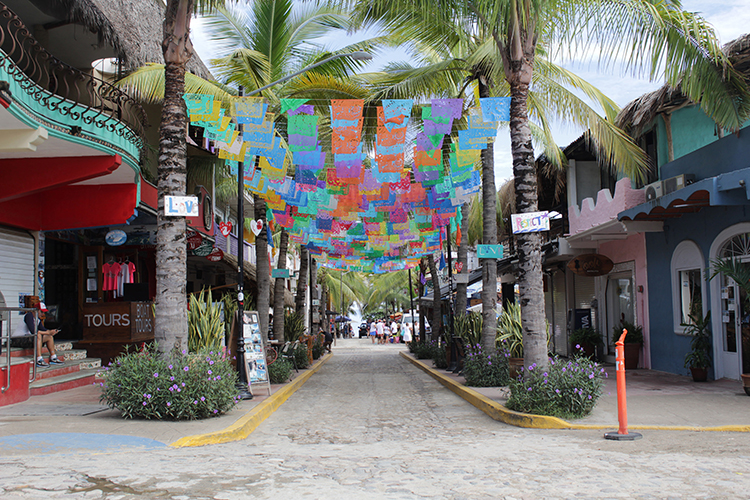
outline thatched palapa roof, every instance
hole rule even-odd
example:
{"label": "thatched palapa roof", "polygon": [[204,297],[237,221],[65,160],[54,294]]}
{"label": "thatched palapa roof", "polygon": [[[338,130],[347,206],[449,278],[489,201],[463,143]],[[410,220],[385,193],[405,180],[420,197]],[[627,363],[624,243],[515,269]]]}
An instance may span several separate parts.
{"label": "thatched palapa roof", "polygon": [[[164,63],[161,45],[163,38],[163,23],[166,6],[162,0],[57,0],[61,7],[67,10],[70,20],[85,26],[93,32],[98,33],[101,39],[113,47],[118,53],[126,69],[134,69],[148,62]],[[212,78],[209,71],[195,52],[187,66],[189,71],[203,78]]]}
{"label": "thatched palapa roof", "polygon": [[[676,89],[666,84],[655,91],[644,94],[626,105],[617,116],[616,123],[620,128],[629,128],[634,136],[640,135],[646,127],[655,119],[658,114],[671,111],[694,103],[680,91],[679,85]],[[727,44],[723,48],[735,69],[750,79],[750,34],[746,34]]]}

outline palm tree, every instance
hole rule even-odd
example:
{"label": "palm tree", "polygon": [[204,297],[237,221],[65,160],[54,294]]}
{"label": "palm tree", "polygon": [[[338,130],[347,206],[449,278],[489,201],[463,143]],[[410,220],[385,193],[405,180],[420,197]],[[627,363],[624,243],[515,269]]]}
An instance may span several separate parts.
{"label": "palm tree", "polygon": [[[501,70],[502,79],[511,98],[510,115],[510,131],[517,213],[536,212],[538,197],[530,116],[534,79],[543,63],[539,54],[556,47],[597,57],[604,67],[616,60],[622,61],[626,70],[645,71],[653,78],[663,75],[671,86],[680,85],[684,93],[702,106],[705,112],[724,128],[737,130],[748,114],[750,99],[743,81],[729,65],[710,26],[698,16],[681,10],[679,1],[621,0],[506,0],[497,2],[485,0],[368,0],[352,2],[362,19],[381,22],[394,29],[405,29],[415,19],[412,35],[424,39],[433,47],[441,47],[455,40],[457,19],[464,27],[465,33],[486,32],[492,40],[492,47],[483,46]],[[547,355],[542,284],[541,237],[537,232],[517,236],[519,261],[517,280],[520,290],[523,323],[525,363],[547,366]],[[591,129],[593,143],[598,147],[600,160],[636,177],[644,164],[643,154],[629,157],[631,149],[623,134],[606,122],[600,122]],[[491,219],[483,237],[492,240],[494,189],[484,189],[485,219]],[[551,97],[547,103],[556,112],[564,111],[568,104],[567,99],[557,103]],[[483,182],[490,182],[495,173],[484,168]],[[428,14],[430,24],[422,22]]]}
{"label": "palm tree", "polygon": [[[215,13],[206,18],[205,29],[217,42],[217,47],[220,57],[211,61],[216,75],[224,84],[241,85],[248,89],[259,88],[292,74],[297,70],[308,66],[332,55],[316,42],[321,36],[339,31],[342,35],[349,29],[349,15],[340,9],[326,4],[295,5],[292,0],[270,0],[254,3],[248,9],[232,8],[217,8]],[[268,239],[262,235],[256,242],[258,299],[257,305],[264,336],[268,331],[268,314],[270,287],[267,251],[262,242]],[[263,95],[276,105],[282,97],[301,97],[300,82],[310,81],[310,76],[301,76],[286,83],[263,91]],[[338,59],[317,67],[316,73],[336,77],[344,77],[361,66],[361,62],[348,59]],[[274,314],[274,333],[283,337],[283,278],[276,278],[275,291],[282,287],[282,294],[275,295]],[[366,40],[337,51],[343,53],[372,48],[372,42]],[[256,195],[256,219],[265,220],[265,203]],[[286,238],[278,248],[286,253]]]}
{"label": "palm tree", "polygon": [[[284,308],[285,288],[286,278],[276,277],[274,285],[274,301],[273,305],[274,321],[273,328],[274,338],[284,342]],[[278,256],[277,269],[286,269],[287,252],[288,248],[289,235],[285,228],[281,228],[279,239],[279,252]]]}
{"label": "palm tree", "polygon": [[155,336],[160,353],[164,354],[187,345],[187,310],[186,287],[187,254],[186,245],[186,223],[184,218],[165,218],[164,213],[164,202],[165,196],[186,194],[186,107],[182,97],[184,93],[186,65],[194,53],[189,36],[191,18],[197,12],[203,12],[224,4],[225,0],[167,0],[162,48],[165,62],[164,70],[165,92],[159,131],[158,196],[156,259]]}
{"label": "palm tree", "polygon": [[[482,27],[471,29],[476,24],[458,17],[447,20],[452,24],[438,33],[444,36],[435,47],[433,16],[411,12],[407,22],[399,21],[385,26],[397,41],[408,41],[417,47],[420,65],[416,68],[392,65],[388,74],[372,80],[376,95],[406,97],[416,93],[424,98],[437,95],[461,96],[471,82],[476,83],[479,98],[508,94],[508,85],[497,85],[504,80],[504,68],[490,31]],[[643,166],[646,161],[645,155],[617,129],[611,125],[618,107],[598,90],[583,80],[545,59],[545,54],[541,53],[535,79],[536,92],[532,94],[531,107],[540,125],[532,128],[536,138],[544,145],[545,153],[553,164],[561,167],[565,161],[561,151],[551,138],[548,114],[550,109],[585,127],[594,129],[600,143],[619,143],[618,158]],[[485,244],[497,245],[498,226],[491,215],[497,212],[495,197],[489,194],[495,192],[493,145],[489,144],[481,153],[483,215],[484,227],[479,241]],[[495,350],[496,324],[496,268],[494,260],[484,260],[483,265],[483,306],[482,343],[484,348],[491,352]],[[565,85],[578,89],[605,110],[605,116],[601,116],[574,94],[566,89]],[[454,128],[463,126],[466,120],[454,122]],[[459,248],[459,253],[465,252],[468,242],[462,241],[463,248]]]}
{"label": "palm tree", "polygon": [[[300,252],[300,263],[299,276],[297,282],[297,290],[295,298],[295,312],[301,315],[304,314],[306,292],[308,285],[308,275],[310,271],[309,266],[309,252],[306,246],[301,245]],[[309,328],[313,328],[311,324]]]}

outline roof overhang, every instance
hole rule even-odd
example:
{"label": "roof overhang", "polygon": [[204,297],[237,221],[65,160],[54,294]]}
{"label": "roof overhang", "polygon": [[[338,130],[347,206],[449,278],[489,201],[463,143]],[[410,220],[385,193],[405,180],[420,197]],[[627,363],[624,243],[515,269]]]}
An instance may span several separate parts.
{"label": "roof overhang", "polygon": [[566,238],[560,238],[559,243],[558,257],[564,257],[571,258],[582,253],[587,250],[598,249],[599,245],[606,242],[617,240],[626,240],[630,235],[646,232],[661,232],[663,229],[663,222],[659,220],[653,221],[650,220],[646,221],[622,221],[614,219]]}
{"label": "roof overhang", "polygon": [[706,207],[713,206],[736,206],[747,205],[750,198],[750,167],[700,180],[681,189],[621,212],[618,216],[619,221],[628,224],[634,222],[658,222],[680,217],[686,214],[695,213]]}

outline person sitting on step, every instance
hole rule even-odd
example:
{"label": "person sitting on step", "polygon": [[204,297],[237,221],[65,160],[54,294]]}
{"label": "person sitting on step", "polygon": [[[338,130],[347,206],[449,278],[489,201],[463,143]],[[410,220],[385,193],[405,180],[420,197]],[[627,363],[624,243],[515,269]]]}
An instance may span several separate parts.
{"label": "person sitting on step", "polygon": [[48,330],[44,325],[45,314],[48,310],[43,302],[36,303],[37,311],[27,313],[24,318],[24,323],[30,335],[34,330],[34,319],[38,315],[36,331],[37,335],[36,356],[36,365],[43,368],[50,365],[44,362],[42,354],[42,344],[46,345],[50,355],[49,359],[49,363],[54,364],[61,364],[64,362],[59,360],[56,354],[55,348],[54,337],[61,330],[57,329]]}

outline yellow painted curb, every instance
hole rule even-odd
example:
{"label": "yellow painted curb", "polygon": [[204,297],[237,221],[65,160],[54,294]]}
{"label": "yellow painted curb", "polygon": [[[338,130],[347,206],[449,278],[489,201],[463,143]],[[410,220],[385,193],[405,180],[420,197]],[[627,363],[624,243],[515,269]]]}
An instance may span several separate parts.
{"label": "yellow painted curb", "polygon": [[229,427],[217,432],[188,436],[182,438],[169,445],[176,448],[200,446],[237,441],[247,438],[258,426],[274,412],[315,373],[331,358],[332,354],[328,354],[317,362],[314,367],[297,377],[291,382],[285,385],[255,407]]}
{"label": "yellow painted curb", "polygon": [[[564,420],[555,417],[526,414],[513,411],[472,389],[457,382],[402,351],[400,355],[441,383],[441,384],[479,409],[495,420],[519,427],[527,428],[546,429],[597,430],[617,429],[619,425],[572,424]],[[654,430],[732,432],[750,432],[750,426],[733,425],[710,427],[629,425],[628,430]]]}

